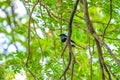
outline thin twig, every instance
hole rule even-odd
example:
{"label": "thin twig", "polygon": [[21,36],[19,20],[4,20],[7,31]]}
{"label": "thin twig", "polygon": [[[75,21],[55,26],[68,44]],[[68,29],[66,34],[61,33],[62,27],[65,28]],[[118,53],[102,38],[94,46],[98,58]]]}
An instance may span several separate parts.
{"label": "thin twig", "polygon": [[39,2],[39,0],[38,0],[33,7],[31,13],[30,11],[29,17],[28,30],[28,56],[26,62],[26,67],[28,71],[34,79],[34,80],[38,80],[38,77],[37,79],[36,75],[33,74],[31,70],[30,70],[28,66],[28,62],[30,58],[31,54],[30,42],[31,38],[30,40],[30,35],[31,25],[30,25],[32,17],[32,14],[36,6]]}
{"label": "thin twig", "polygon": [[62,5],[62,0],[60,0],[60,34],[62,34],[62,23],[63,19],[62,21],[63,16]]}
{"label": "thin twig", "polygon": [[73,80],[74,68],[74,64],[75,66],[76,60],[74,54],[72,54],[72,65],[71,76],[71,80]]}
{"label": "thin twig", "polygon": [[[88,35],[89,48],[90,60],[90,80],[92,80],[92,72],[93,74],[92,69],[92,55],[91,50],[90,46],[91,48],[90,43],[90,36]],[[94,47],[94,46],[93,45],[93,47]]]}
{"label": "thin twig", "polygon": [[43,50],[40,39],[41,39],[37,33],[35,26],[35,24],[33,22],[35,34],[37,37],[38,43],[40,48],[41,54],[41,58],[43,61],[43,54],[44,54]]}
{"label": "thin twig", "polygon": [[61,56],[62,58],[64,55],[64,53],[67,47],[67,46],[66,44],[62,51]]}
{"label": "thin twig", "polygon": [[71,53],[69,53],[69,58],[68,63],[64,71],[60,77],[60,79],[64,76],[66,76],[66,72],[67,72],[71,63]]}
{"label": "thin twig", "polygon": [[109,71],[106,65],[106,63],[104,63],[104,68],[108,75],[109,79],[110,80],[111,80],[111,76]]}
{"label": "thin twig", "polygon": [[108,22],[105,28],[102,36],[103,36],[102,40],[103,40],[106,33],[106,31],[111,21],[112,17],[112,0],[110,0],[110,17]]}
{"label": "thin twig", "polygon": [[108,68],[113,77],[117,80],[119,80],[116,76],[111,70],[111,66],[107,64],[106,65]]}
{"label": "thin twig", "polygon": [[113,40],[120,41],[120,39],[116,38],[115,38],[103,37],[106,39]]}

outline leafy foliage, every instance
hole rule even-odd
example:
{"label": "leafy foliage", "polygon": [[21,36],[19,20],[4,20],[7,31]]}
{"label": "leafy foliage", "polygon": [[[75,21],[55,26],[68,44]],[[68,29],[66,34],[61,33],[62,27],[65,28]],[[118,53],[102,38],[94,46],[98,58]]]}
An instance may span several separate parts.
{"label": "leafy foliage", "polygon": [[[65,45],[65,43],[61,43],[60,41],[59,34],[63,33],[67,34],[68,32],[68,23],[73,6],[74,2],[74,0],[42,0],[39,1],[35,0],[23,1],[25,0],[20,1],[18,0],[14,1],[8,0],[1,0],[0,3],[0,37],[1,41],[0,42],[0,77],[1,75],[0,80],[12,80],[16,77],[14,76],[18,73],[21,73],[22,68],[25,72],[28,80],[34,80],[36,76],[39,80],[58,80],[60,76],[63,72],[65,69],[69,59],[68,48],[64,53],[64,60],[61,56],[62,51]],[[76,13],[73,20],[72,31],[72,40],[73,40],[79,45],[83,46],[86,49],[84,49],[77,47],[73,48],[73,53],[75,57],[76,61],[74,68],[74,72],[73,79],[76,80],[91,80],[91,76],[93,80],[98,80],[96,79],[102,80],[100,71],[100,67],[97,48],[93,37],[88,31],[84,16],[83,5],[80,0],[79,2]],[[88,5],[89,15],[95,30],[97,34],[100,38],[100,39],[104,38],[102,36],[110,17],[110,1],[108,0],[88,0]],[[120,7],[118,4],[120,3],[118,0],[114,0],[112,3],[112,18],[110,23],[105,33],[104,39],[103,41],[107,44],[108,44],[111,49],[116,56],[120,59],[120,47],[119,43],[120,39],[120,29],[119,25],[120,23],[119,19]],[[102,46],[103,56],[106,64],[112,78],[112,80],[120,78],[120,68],[114,60],[110,55],[108,51],[103,47]],[[68,71],[66,76],[67,80],[69,80],[71,75],[72,64],[71,64]],[[28,38],[29,32],[28,34],[29,29],[28,29],[30,26],[30,55],[29,53]],[[18,10],[20,10],[19,6],[22,7],[23,12]],[[108,76],[105,70],[104,71],[107,78],[108,78]],[[92,76],[90,73],[92,72]],[[92,59],[92,64],[91,62]],[[92,70],[91,69],[92,66]]]}

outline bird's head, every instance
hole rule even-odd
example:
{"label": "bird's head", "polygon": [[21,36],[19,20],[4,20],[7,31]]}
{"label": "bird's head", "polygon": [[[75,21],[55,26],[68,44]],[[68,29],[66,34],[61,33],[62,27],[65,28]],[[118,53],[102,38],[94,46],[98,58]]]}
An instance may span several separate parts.
{"label": "bird's head", "polygon": [[63,34],[58,35],[61,37],[67,37],[67,35]]}
{"label": "bird's head", "polygon": [[67,38],[67,35],[63,34],[58,35],[60,36],[62,42],[65,42]]}

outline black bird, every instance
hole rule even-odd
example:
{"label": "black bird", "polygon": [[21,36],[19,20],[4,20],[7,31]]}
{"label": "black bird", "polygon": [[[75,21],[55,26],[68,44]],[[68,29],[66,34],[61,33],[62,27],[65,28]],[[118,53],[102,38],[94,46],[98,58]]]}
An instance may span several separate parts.
{"label": "black bird", "polygon": [[[60,36],[61,40],[61,42],[65,42],[67,39],[67,35],[63,34],[58,35]],[[72,40],[71,41],[72,43],[76,43]]]}
{"label": "black bird", "polygon": [[[67,38],[67,35],[63,34],[58,35],[60,36],[61,40],[61,42],[66,42]],[[86,49],[84,47],[77,45],[72,39],[71,42],[72,44],[73,42],[72,46],[75,47],[75,45],[84,49]]]}

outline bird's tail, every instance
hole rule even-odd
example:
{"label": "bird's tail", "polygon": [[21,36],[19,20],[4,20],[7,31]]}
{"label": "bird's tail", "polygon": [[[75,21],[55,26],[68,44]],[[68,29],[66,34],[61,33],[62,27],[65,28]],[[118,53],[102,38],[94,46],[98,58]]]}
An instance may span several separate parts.
{"label": "bird's tail", "polygon": [[75,43],[74,43],[76,47],[78,47],[84,49],[86,48],[84,47],[79,45]]}

